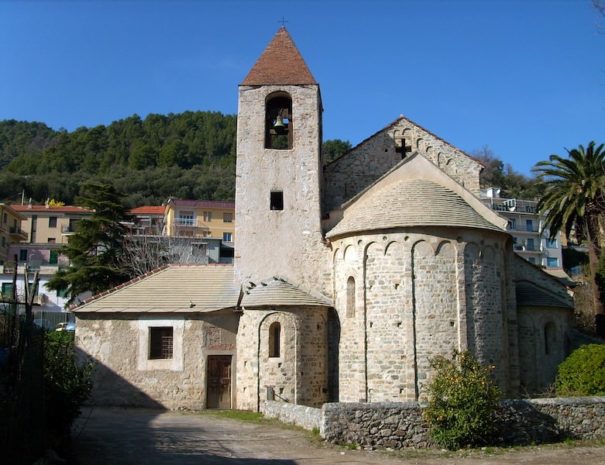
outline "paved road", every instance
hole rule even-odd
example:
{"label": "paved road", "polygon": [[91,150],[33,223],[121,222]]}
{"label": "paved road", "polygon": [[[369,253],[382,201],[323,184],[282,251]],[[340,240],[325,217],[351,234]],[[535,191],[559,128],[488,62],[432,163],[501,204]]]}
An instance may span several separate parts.
{"label": "paved road", "polygon": [[475,453],[468,457],[423,451],[402,457],[388,457],[378,452],[352,451],[310,442],[303,432],[295,430],[188,413],[125,409],[85,409],[82,417],[75,425],[74,453],[77,465],[279,465],[357,464],[379,465],[514,465],[518,464],[545,465],[605,465],[605,447],[537,448],[490,456]]}

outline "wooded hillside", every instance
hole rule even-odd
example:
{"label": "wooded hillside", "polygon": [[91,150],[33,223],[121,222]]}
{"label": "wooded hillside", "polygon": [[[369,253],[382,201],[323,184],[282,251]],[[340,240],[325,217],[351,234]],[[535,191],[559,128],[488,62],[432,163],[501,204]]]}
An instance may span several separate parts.
{"label": "wooded hillside", "polygon": [[236,117],[215,112],[187,112],[179,114],[162,115],[152,114],[143,119],[136,115],[114,122],[108,126],[83,127],[71,132],[54,130],[41,123],[18,122],[13,120],[0,122],[0,199],[16,201],[24,189],[26,198],[38,202],[51,198],[72,204],[84,180],[108,181],[125,194],[127,206],[133,206],[148,203],[160,203],[169,197],[209,199],[234,199]]}

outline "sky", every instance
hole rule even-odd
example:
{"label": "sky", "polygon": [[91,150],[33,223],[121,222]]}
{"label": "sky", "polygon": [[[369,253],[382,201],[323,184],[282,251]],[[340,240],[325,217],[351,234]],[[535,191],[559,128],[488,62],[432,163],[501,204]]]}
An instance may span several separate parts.
{"label": "sky", "polygon": [[322,90],[324,139],[347,139],[354,145],[389,124],[402,114],[459,148],[471,153],[486,146],[516,170],[528,175],[534,163],[591,141],[605,142],[605,18],[599,16],[589,0],[306,0],[256,1],[252,0],[180,1],[22,1],[0,0],[0,118],[43,122],[53,128],[71,130],[83,126],[105,125],[133,114],[163,113],[204,110],[237,113],[237,87],[280,26],[282,19]]}

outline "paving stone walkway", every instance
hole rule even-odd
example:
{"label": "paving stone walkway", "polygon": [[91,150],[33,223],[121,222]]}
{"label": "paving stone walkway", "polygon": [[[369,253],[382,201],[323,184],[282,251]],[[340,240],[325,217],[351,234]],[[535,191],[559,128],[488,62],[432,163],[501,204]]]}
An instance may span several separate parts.
{"label": "paving stone walkway", "polygon": [[131,409],[85,409],[82,416],[76,423],[74,430],[74,456],[76,465],[283,465],[339,464],[424,465],[496,465],[511,464],[552,465],[605,465],[605,447],[535,448],[490,456],[475,454],[471,457],[449,456],[437,452],[429,453],[425,451],[417,452],[418,456],[390,457],[378,452],[354,451],[311,442],[305,434],[297,430],[220,418],[211,415]]}

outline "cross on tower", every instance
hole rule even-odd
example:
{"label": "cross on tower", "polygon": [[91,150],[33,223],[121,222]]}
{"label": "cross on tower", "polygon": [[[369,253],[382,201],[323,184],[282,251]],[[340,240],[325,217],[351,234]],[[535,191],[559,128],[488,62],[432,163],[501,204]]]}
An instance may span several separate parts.
{"label": "cross on tower", "polygon": [[289,22],[282,16],[282,19],[277,21],[282,24],[282,27],[285,27],[285,23]]}
{"label": "cross on tower", "polygon": [[401,158],[404,159],[406,156],[406,154],[411,152],[412,148],[411,146],[407,146],[405,138],[402,138],[398,141],[397,141],[395,150],[397,154],[398,153],[401,154]]}

